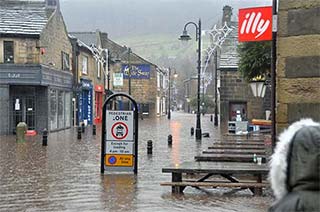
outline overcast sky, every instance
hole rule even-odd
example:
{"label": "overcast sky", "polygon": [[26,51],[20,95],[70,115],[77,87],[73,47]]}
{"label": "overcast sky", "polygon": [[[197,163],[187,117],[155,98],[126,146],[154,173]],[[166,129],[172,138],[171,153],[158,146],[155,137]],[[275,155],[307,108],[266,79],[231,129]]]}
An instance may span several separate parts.
{"label": "overcast sky", "polygon": [[236,20],[239,7],[271,6],[271,0],[60,0],[61,4],[61,9],[69,31],[93,31],[98,28],[109,33],[113,37],[124,37],[129,35],[156,34],[162,33],[167,35],[168,33],[175,34],[180,33],[185,23],[189,21],[196,21],[201,17],[204,29],[209,29],[216,21],[221,19],[223,5],[229,5],[234,8],[233,13]]}

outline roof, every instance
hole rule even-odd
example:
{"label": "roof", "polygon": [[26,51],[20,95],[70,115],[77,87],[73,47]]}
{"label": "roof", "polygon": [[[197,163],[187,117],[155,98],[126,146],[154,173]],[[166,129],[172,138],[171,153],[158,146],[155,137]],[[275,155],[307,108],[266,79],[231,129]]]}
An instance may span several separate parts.
{"label": "roof", "polygon": [[10,1],[6,0],[0,2],[0,34],[15,35],[40,35],[46,24],[48,20],[44,1],[37,0],[29,1]]}
{"label": "roof", "polygon": [[237,50],[238,42],[238,22],[231,22],[230,24],[235,28],[231,31],[230,35],[227,36],[225,42],[222,44],[220,58],[220,65],[219,67],[223,69],[226,68],[238,68],[239,57],[238,54]]}
{"label": "roof", "polygon": [[77,38],[88,46],[91,46],[91,44],[97,45],[97,39],[96,32],[69,32],[69,35],[73,36]]}

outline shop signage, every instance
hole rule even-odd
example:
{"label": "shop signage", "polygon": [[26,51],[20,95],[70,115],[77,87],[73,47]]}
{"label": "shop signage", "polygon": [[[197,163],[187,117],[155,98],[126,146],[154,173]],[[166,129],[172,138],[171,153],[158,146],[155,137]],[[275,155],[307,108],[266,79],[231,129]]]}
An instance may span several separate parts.
{"label": "shop signage", "polygon": [[261,7],[251,8],[239,9],[239,21],[238,36],[239,42],[255,41],[272,40],[272,8],[271,6],[269,7]]}
{"label": "shop signage", "polygon": [[[124,64],[122,67],[121,72],[123,73],[123,77],[124,79],[128,79],[130,74],[131,78],[132,79],[150,79],[150,70],[151,68],[149,64],[132,65]],[[129,72],[129,68],[130,66],[130,70]]]}
{"label": "shop signage", "polygon": [[123,73],[113,73],[113,86],[123,86]]}

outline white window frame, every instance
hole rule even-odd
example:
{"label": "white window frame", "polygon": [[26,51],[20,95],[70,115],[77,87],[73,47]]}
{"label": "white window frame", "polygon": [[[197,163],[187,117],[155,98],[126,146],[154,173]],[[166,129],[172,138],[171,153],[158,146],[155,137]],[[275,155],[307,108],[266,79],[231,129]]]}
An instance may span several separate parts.
{"label": "white window frame", "polygon": [[88,75],[88,57],[84,55],[82,57],[82,68],[81,73],[87,75]]}

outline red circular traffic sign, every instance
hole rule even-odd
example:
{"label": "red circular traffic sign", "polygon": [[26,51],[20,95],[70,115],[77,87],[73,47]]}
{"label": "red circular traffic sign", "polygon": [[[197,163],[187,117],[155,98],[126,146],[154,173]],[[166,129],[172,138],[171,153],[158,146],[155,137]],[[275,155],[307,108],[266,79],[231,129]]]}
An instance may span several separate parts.
{"label": "red circular traffic sign", "polygon": [[113,125],[111,129],[112,136],[116,139],[121,140],[127,137],[128,133],[128,126],[123,122],[117,122],[114,124]]}

